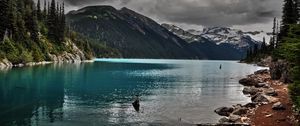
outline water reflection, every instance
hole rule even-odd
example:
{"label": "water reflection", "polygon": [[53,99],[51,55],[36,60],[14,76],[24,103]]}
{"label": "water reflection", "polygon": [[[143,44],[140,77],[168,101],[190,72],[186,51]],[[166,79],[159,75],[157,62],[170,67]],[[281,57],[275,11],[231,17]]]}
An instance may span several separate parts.
{"label": "water reflection", "polygon": [[[61,125],[65,126],[100,125],[145,125],[167,123],[173,122],[180,118],[184,121],[191,123],[206,122],[212,122],[219,117],[212,112],[221,103],[224,105],[230,105],[235,103],[248,102],[241,93],[242,87],[236,83],[238,79],[258,69],[257,67],[232,62],[216,61],[167,61],[159,60],[159,62],[153,60],[149,63],[120,63],[116,62],[112,63],[97,62],[93,63],[75,64],[56,64],[23,68],[17,68],[4,72],[0,72],[0,125]],[[132,99],[137,94],[141,95],[141,113],[136,113],[131,105]],[[222,70],[218,69],[221,62],[222,64]]]}

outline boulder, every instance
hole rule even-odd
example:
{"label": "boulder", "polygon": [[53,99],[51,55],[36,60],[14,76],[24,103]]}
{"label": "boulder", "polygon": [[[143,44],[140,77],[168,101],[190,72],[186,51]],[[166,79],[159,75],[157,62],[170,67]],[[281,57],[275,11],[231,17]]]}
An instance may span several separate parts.
{"label": "boulder", "polygon": [[255,108],[257,104],[255,103],[248,103],[246,104],[242,107],[251,108]]}
{"label": "boulder", "polygon": [[264,91],[265,95],[270,96],[278,96],[278,93],[274,90],[276,89],[271,88],[266,90],[265,89],[265,93]]}
{"label": "boulder", "polygon": [[251,98],[251,99],[253,102],[260,103],[264,102],[265,103],[269,103],[270,101],[268,97],[269,96],[267,96],[262,93],[258,93]]}
{"label": "boulder", "polygon": [[224,123],[228,123],[229,122],[229,118],[228,117],[224,117],[220,119],[219,122],[219,123],[223,124]]}
{"label": "boulder", "polygon": [[253,87],[246,87],[243,89],[243,93],[246,94],[254,95],[258,93],[259,92],[261,92],[261,90],[257,88]]}
{"label": "boulder", "polygon": [[223,107],[216,109],[214,112],[221,116],[228,116],[232,113],[234,109],[231,107]]}
{"label": "boulder", "polygon": [[256,75],[261,74],[268,74],[269,72],[269,70],[268,69],[264,69],[262,70],[256,71],[255,73]]}
{"label": "boulder", "polygon": [[254,86],[258,84],[258,81],[257,81],[252,78],[244,78],[240,80],[239,79],[239,83],[245,86]]}
{"label": "boulder", "polygon": [[254,86],[257,88],[268,88],[270,86],[266,83],[259,83]]}
{"label": "boulder", "polygon": [[278,103],[273,104],[272,109],[275,110],[285,110],[286,109],[285,106],[280,102],[276,102]]}
{"label": "boulder", "polygon": [[240,122],[241,117],[238,115],[230,115],[229,118],[229,122]]}
{"label": "boulder", "polygon": [[242,108],[239,108],[233,111],[232,113],[233,115],[237,115],[241,116],[242,115],[247,114],[248,109],[244,107],[240,107]]}

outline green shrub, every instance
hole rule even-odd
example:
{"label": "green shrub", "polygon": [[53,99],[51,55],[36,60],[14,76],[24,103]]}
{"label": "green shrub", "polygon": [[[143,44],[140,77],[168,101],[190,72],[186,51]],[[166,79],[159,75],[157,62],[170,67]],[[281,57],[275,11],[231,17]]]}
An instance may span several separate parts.
{"label": "green shrub", "polygon": [[25,50],[21,52],[23,53],[20,54],[20,63],[25,63],[32,62],[33,61],[33,57],[31,52]]}

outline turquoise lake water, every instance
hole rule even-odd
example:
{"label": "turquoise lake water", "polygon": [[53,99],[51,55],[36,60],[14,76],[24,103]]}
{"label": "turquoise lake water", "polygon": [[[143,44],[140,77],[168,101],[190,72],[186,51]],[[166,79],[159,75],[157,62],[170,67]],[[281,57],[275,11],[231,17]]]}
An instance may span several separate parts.
{"label": "turquoise lake water", "polygon": [[[252,65],[242,64],[232,61],[212,61],[190,60],[163,60],[127,59],[98,59],[93,63],[69,64],[54,64],[42,66],[20,68],[16,68],[0,72],[0,125],[3,126],[65,126],[83,126],[138,125],[146,126],[151,125],[169,125],[178,124],[178,119],[188,124],[207,123],[216,122],[220,117],[212,111],[216,108],[240,103],[241,104],[250,102],[250,99],[242,94],[243,86],[238,84],[238,80],[255,71],[262,68]],[[139,113],[134,110],[131,104],[135,95],[140,95],[141,103],[141,110]],[[218,68],[222,63],[222,69]]]}

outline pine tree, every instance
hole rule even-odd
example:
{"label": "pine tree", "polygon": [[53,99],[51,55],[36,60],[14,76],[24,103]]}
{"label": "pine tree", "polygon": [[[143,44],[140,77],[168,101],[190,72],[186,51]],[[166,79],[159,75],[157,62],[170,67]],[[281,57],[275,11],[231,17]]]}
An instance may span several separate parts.
{"label": "pine tree", "polygon": [[0,43],[3,39],[5,38],[3,38],[7,29],[7,25],[8,21],[7,19],[8,9],[8,1],[6,0],[0,0]]}
{"label": "pine tree", "polygon": [[65,21],[64,6],[64,2],[60,8],[60,23],[59,21],[60,25],[59,23],[60,28],[59,31],[59,35],[60,41],[63,41],[65,36],[65,29],[66,25]]}
{"label": "pine tree", "polygon": [[265,37],[263,37],[263,41],[261,47],[261,49],[260,49],[262,53],[265,53],[267,50],[266,42]]}
{"label": "pine tree", "polygon": [[56,4],[55,0],[52,0],[51,3],[50,8],[48,10],[47,22],[48,28],[48,38],[52,41],[57,42],[56,35],[56,24],[55,26],[56,18],[57,18],[56,15],[56,7],[55,3]]}
{"label": "pine tree", "polygon": [[295,6],[295,10],[293,11],[295,11],[296,19],[299,23],[300,19],[300,0],[295,0],[294,4],[295,2],[294,8]]}
{"label": "pine tree", "polygon": [[270,44],[268,49],[270,50],[268,51],[273,51],[274,49],[274,38],[272,37],[270,37]]}
{"label": "pine tree", "polygon": [[273,26],[272,31],[273,29],[272,36],[272,40],[271,38],[272,42],[270,43],[272,43],[272,47],[274,47],[277,40],[277,30],[276,32],[277,28],[277,18],[275,17],[273,21]]}
{"label": "pine tree", "polygon": [[37,1],[37,7],[36,5],[37,9],[36,11],[37,15],[37,19],[40,21],[42,21],[43,15],[42,14],[41,7],[40,0]]}
{"label": "pine tree", "polygon": [[43,13],[43,20],[46,21],[47,17],[47,4],[46,0],[44,0],[44,4]]}
{"label": "pine tree", "polygon": [[14,35],[18,35],[17,30],[16,19],[17,21],[17,14],[16,1],[14,0],[8,0],[8,5],[9,3],[8,8],[7,18],[8,20],[7,25],[8,33],[10,38],[13,38]]}
{"label": "pine tree", "polygon": [[279,39],[281,40],[282,38],[287,36],[287,33],[289,29],[289,25],[292,24],[296,24],[297,22],[297,16],[295,12],[295,5],[294,0],[284,0],[283,12],[282,21],[282,26]]}
{"label": "pine tree", "polygon": [[38,18],[37,11],[33,5],[32,8],[31,14],[32,12],[31,17],[30,21],[31,19],[31,25],[30,23],[31,31],[30,29],[31,33],[31,38],[34,42],[38,42],[39,40],[39,35],[38,22]]}

